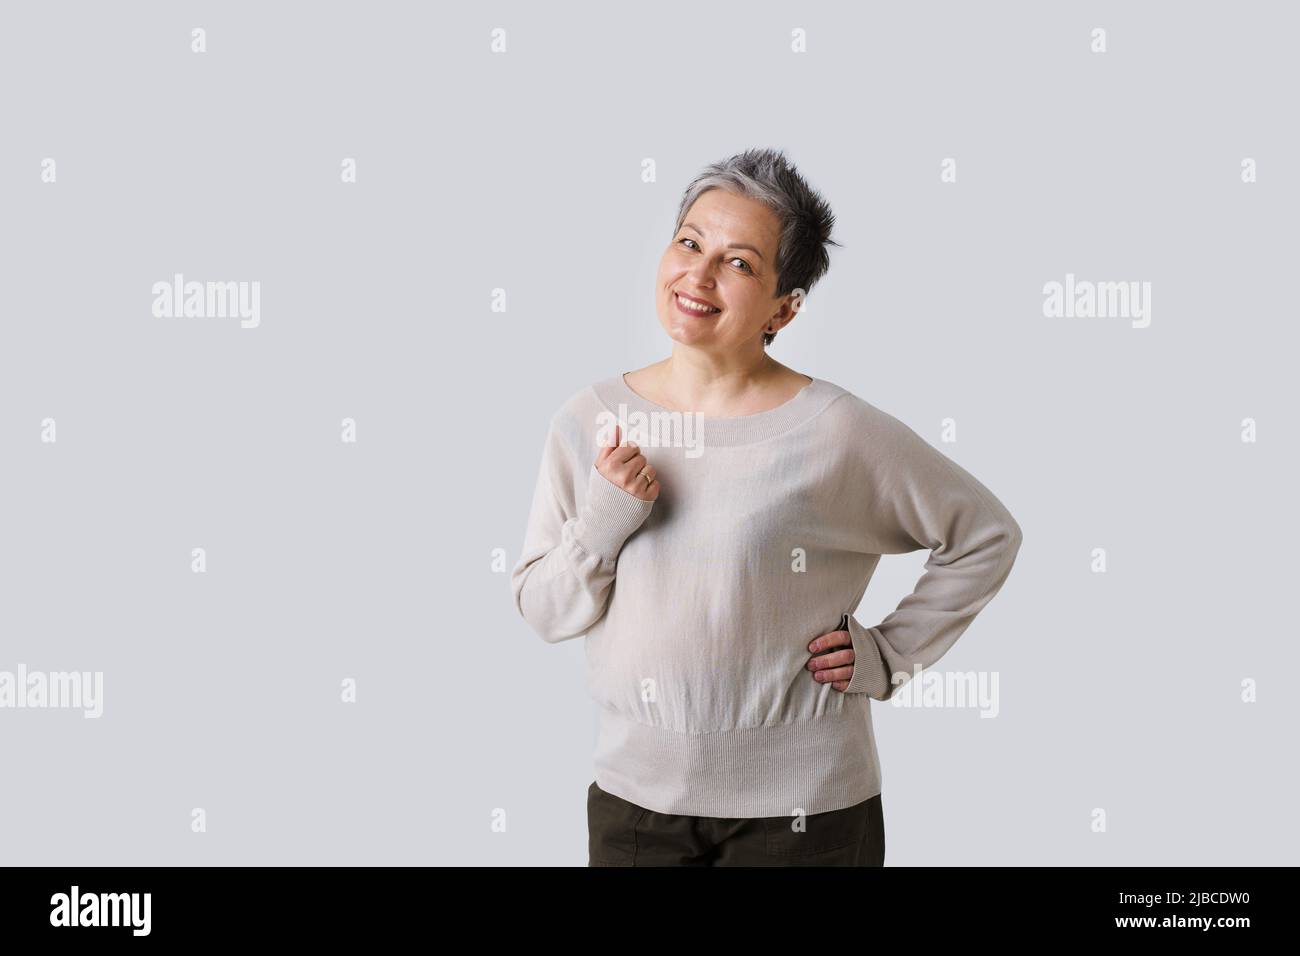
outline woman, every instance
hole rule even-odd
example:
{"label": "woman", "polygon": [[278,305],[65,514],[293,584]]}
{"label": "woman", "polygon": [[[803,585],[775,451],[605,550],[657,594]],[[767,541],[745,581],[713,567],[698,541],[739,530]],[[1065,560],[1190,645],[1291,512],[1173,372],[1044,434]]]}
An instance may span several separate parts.
{"label": "woman", "polygon": [[[754,149],[711,166],[685,190],[673,237],[662,255],[655,287],[657,318],[673,342],[671,356],[642,369],[605,379],[572,395],[551,419],[523,551],[511,577],[517,608],[549,643],[586,635],[589,690],[599,707],[594,781],[588,789],[589,865],[883,865],[884,850],[880,772],[869,701],[890,699],[916,668],[935,664],[1003,585],[1022,541],[1019,525],[990,491],[894,417],[830,382],[794,371],[771,358],[765,349],[798,314],[805,294],[829,268],[831,210],[779,152]],[[864,627],[853,615],[882,555],[925,549],[933,551],[915,590],[876,627]]]}

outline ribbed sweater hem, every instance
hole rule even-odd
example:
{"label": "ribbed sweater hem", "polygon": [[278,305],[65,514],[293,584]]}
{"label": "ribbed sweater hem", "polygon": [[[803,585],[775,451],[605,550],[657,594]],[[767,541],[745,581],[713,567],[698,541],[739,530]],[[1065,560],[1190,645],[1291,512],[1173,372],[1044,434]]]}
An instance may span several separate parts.
{"label": "ribbed sweater hem", "polygon": [[649,810],[669,814],[733,818],[789,816],[799,810],[809,815],[849,807],[881,793],[881,776],[871,722],[870,701],[860,694],[845,699],[842,711],[801,722],[708,733],[682,733],[637,721],[597,701],[596,784],[603,790]]}

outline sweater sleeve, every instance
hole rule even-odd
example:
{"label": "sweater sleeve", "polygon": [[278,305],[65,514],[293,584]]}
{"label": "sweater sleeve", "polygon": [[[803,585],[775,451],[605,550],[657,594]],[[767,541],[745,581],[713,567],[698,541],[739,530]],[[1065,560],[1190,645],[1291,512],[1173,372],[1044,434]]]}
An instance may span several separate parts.
{"label": "sweater sleeve", "polygon": [[615,578],[617,557],[626,540],[640,527],[652,510],[653,501],[640,499],[606,479],[591,462],[584,470],[553,420],[549,428],[521,555],[510,576],[516,606],[525,620],[545,641],[553,643],[584,635],[604,614]]}
{"label": "sweater sleeve", "polygon": [[904,553],[926,548],[931,551],[923,573],[911,594],[875,627],[865,627],[850,614],[847,622],[855,655],[853,675],[844,693],[863,693],[876,700],[890,699],[913,674],[914,664],[926,669],[941,658],[1003,585],[1016,558],[1022,539],[1021,528],[1000,501],[980,482],[898,420],[891,420],[887,438],[870,448],[865,480],[867,540],[862,550],[875,554]]}

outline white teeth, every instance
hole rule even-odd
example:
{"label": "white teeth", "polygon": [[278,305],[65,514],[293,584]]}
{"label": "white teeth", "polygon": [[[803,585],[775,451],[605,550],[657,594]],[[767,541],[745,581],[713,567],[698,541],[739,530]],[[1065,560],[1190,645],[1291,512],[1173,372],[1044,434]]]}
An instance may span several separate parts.
{"label": "white teeth", "polygon": [[720,310],[700,305],[678,295],[678,301],[685,307],[703,313],[712,313]]}

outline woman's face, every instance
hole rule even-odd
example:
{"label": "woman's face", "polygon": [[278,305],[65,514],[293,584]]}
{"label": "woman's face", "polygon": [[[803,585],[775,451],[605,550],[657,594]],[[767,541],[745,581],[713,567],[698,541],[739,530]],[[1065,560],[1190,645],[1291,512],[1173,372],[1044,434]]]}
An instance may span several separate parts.
{"label": "woman's face", "polygon": [[[686,212],[681,226],[662,256],[656,283],[657,311],[661,324],[674,342],[720,354],[758,347],[761,352],[762,336],[772,318],[777,329],[792,312],[790,294],[779,300],[773,297],[776,287],[775,258],[779,237],[779,225],[776,215],[763,203],[715,187],[702,194]],[[704,312],[693,310],[679,299],[679,294],[709,303],[720,311]]]}

